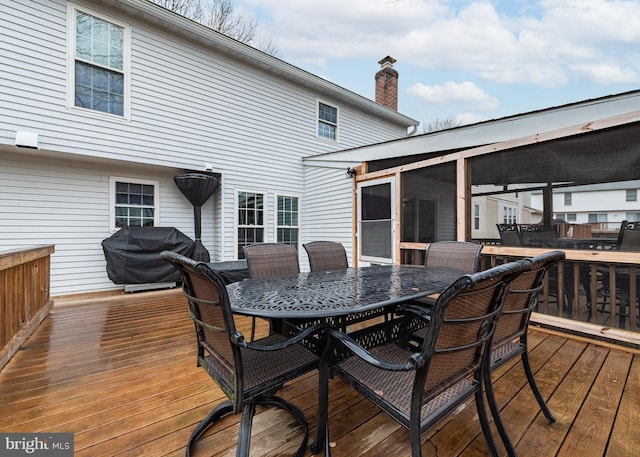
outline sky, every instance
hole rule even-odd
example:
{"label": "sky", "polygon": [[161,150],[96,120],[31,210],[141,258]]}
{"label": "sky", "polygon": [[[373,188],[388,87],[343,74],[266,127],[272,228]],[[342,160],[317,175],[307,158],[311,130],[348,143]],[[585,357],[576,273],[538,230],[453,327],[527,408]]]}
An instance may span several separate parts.
{"label": "sky", "polygon": [[380,68],[378,61],[388,55],[398,60],[393,67],[399,72],[398,111],[426,125],[448,120],[460,125],[508,116],[624,92],[640,88],[640,0],[303,0],[235,0],[236,10],[249,12],[258,21],[260,33],[268,37],[277,49],[279,58],[367,98],[375,99],[375,74]]}

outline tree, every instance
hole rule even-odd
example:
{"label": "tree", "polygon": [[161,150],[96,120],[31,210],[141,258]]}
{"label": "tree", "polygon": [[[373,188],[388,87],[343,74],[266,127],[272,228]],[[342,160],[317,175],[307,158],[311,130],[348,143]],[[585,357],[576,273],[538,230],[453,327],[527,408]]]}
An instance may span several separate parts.
{"label": "tree", "polygon": [[257,21],[251,15],[237,12],[233,0],[151,0],[156,4],[195,21],[237,40],[274,56],[279,53],[273,41],[259,32]]}
{"label": "tree", "polygon": [[421,133],[430,133],[438,131],[446,130],[452,128],[460,126],[461,122],[452,116],[442,119],[435,119],[426,124],[421,125]]}

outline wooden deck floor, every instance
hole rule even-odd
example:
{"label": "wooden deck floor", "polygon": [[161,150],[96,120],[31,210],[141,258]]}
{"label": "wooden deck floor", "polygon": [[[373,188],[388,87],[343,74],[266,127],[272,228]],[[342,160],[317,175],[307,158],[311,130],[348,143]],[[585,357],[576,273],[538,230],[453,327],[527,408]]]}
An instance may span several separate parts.
{"label": "wooden deck floor", "polygon": [[[179,290],[102,297],[67,306],[58,305],[0,374],[0,432],[74,432],[75,456],[182,456],[190,431],[224,396],[195,362],[193,326]],[[615,457],[640,455],[640,356],[638,351],[604,345],[538,329],[531,331],[531,361],[542,391],[559,421],[550,426],[541,415],[525,382],[520,364],[509,364],[495,374],[495,387],[506,424],[520,456],[604,456]],[[330,421],[334,457],[409,455],[408,433],[337,379],[331,383]],[[488,455],[472,403],[424,437],[424,456],[483,456]],[[253,456],[289,455],[298,444],[299,433],[285,414],[273,409],[261,409],[255,419],[252,446]],[[199,442],[194,456],[234,456],[239,416],[229,416],[219,423]],[[312,438],[316,422],[316,374],[310,374],[286,386],[281,395],[301,407],[309,419]]]}

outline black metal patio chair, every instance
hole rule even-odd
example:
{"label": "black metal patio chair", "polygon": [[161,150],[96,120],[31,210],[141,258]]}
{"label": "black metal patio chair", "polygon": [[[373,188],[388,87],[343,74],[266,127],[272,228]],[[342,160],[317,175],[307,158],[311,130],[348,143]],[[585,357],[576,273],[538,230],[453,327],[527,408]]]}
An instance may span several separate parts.
{"label": "black metal patio chair", "polygon": [[319,358],[298,342],[320,331],[321,327],[309,327],[293,337],[287,338],[275,333],[252,342],[247,342],[242,334],[237,331],[223,279],[205,263],[196,261],[170,251],[163,251],[161,257],[175,266],[181,273],[184,293],[188,300],[189,312],[195,324],[197,347],[197,362],[218,385],[228,398],[217,406],[193,431],[187,443],[186,455],[190,456],[192,447],[210,425],[228,414],[242,413],[236,456],[249,456],[252,422],[256,406],[261,405],[279,407],[288,412],[303,429],[303,440],[295,455],[300,457],[304,455],[308,439],[308,426],[305,416],[298,407],[275,395],[285,383],[317,368]]}
{"label": "black metal patio chair", "polygon": [[[427,269],[434,268],[446,268],[458,270],[461,276],[465,274],[470,274],[478,272],[481,267],[481,252],[483,245],[476,243],[461,241],[442,241],[430,243],[427,248],[425,255],[425,266]],[[429,306],[433,306],[437,300],[437,296],[429,296],[415,301]]]}
{"label": "black metal patio chair", "polygon": [[[292,245],[281,243],[258,243],[243,247],[244,255],[247,262],[247,266],[250,278],[254,279],[269,278],[273,278],[281,276],[292,276],[298,274],[300,270],[297,250]],[[250,340],[253,340],[255,336],[256,318],[252,316],[252,324]]]}
{"label": "black metal patio chair", "polygon": [[512,224],[503,223],[501,224],[496,224],[501,241],[502,246],[522,246],[522,242],[520,232],[518,225],[514,223]]}
{"label": "black metal patio chair", "polygon": [[[507,286],[514,277],[522,272],[526,265],[521,261],[502,265],[474,274],[460,277],[441,294],[433,308],[410,304],[400,307],[403,312],[428,321],[429,330],[417,348],[405,345],[402,338],[366,350],[347,334],[334,329],[327,330],[328,342],[320,362],[319,389],[319,412],[317,436],[313,451],[324,449],[326,455],[330,455],[328,416],[328,383],[330,375],[334,373],[396,421],[409,430],[413,457],[422,456],[421,437],[424,433],[470,398],[474,397],[484,437],[492,456],[498,456],[484,403],[483,388],[491,388],[491,384],[484,386],[489,360],[485,353],[494,330],[496,319],[501,310]],[[351,355],[334,363],[335,356],[349,350]]]}
{"label": "black metal patio chair", "polygon": [[348,268],[348,262],[346,252],[344,247],[341,243],[329,241],[313,241],[302,245],[308,256],[311,271],[324,271],[339,270]]}
{"label": "black metal patio chair", "polygon": [[[550,423],[555,422],[555,418],[548,407],[537,385],[528,357],[528,328],[531,313],[536,309],[538,297],[544,286],[544,275],[566,257],[564,251],[551,251],[529,259],[525,259],[527,266],[525,270],[511,281],[504,300],[503,308],[497,322],[491,345],[491,372],[515,357],[520,356],[529,386],[544,415]],[[487,389],[487,395],[492,397],[488,402],[495,422],[500,433],[501,438],[509,456],[516,456],[514,449],[507,435],[499,413],[492,389]],[[492,379],[489,372],[485,382],[490,384]]]}

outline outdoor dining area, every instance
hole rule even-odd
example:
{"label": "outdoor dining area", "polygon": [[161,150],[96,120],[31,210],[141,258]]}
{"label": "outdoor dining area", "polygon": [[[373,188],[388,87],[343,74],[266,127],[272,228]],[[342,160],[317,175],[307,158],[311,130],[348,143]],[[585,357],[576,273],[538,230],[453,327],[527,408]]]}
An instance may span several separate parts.
{"label": "outdoor dining area", "polygon": [[486,268],[481,260],[482,244],[463,242],[431,243],[422,266],[393,265],[352,268],[340,244],[322,241],[305,244],[312,271],[300,271],[297,252],[288,245],[266,244],[245,247],[248,278],[230,283],[207,263],[166,251],[161,256],[181,270],[183,288],[91,299],[58,305],[0,374],[0,429],[9,432],[74,432],[76,455],[186,455],[256,455],[436,455],[440,456],[531,455],[632,455],[640,445],[633,404],[640,387],[638,349],[592,341],[532,325],[529,318],[545,288],[546,274],[565,258],[562,251],[549,251],[523,260],[508,261]]}

